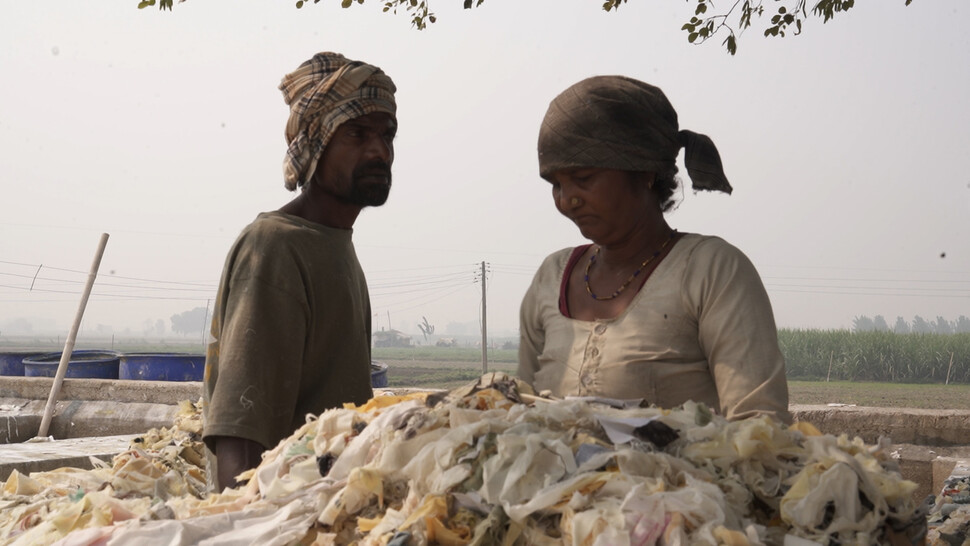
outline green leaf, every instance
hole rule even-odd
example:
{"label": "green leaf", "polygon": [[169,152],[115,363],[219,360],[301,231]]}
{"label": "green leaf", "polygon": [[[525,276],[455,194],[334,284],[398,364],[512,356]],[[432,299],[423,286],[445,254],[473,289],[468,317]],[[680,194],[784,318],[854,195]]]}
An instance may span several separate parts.
{"label": "green leaf", "polygon": [[352,0],[342,0],[341,3],[341,7],[344,8],[349,8],[352,4]]}
{"label": "green leaf", "polygon": [[698,33],[696,32],[692,32],[694,33],[690,33],[688,37],[688,41],[691,43],[694,43],[698,36]]}

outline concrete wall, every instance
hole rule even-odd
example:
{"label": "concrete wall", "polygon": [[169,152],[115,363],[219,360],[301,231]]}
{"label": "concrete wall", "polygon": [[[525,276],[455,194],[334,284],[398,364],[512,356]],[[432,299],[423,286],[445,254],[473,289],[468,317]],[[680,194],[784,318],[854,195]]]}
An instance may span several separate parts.
{"label": "concrete wall", "polygon": [[824,433],[837,435],[843,433],[853,436],[858,436],[868,443],[874,443],[881,436],[890,438],[894,443],[933,446],[961,446],[970,445],[970,410],[935,410],[841,406],[796,405],[791,408],[793,415],[797,420],[810,422]]}
{"label": "concrete wall", "polygon": [[[57,439],[107,436],[142,433],[152,428],[171,427],[178,410],[178,401],[187,400],[197,401],[202,395],[202,384],[198,382],[168,382],[86,379],[64,379],[47,434]],[[0,444],[23,442],[37,435],[53,382],[53,378],[31,377],[0,377]]]}

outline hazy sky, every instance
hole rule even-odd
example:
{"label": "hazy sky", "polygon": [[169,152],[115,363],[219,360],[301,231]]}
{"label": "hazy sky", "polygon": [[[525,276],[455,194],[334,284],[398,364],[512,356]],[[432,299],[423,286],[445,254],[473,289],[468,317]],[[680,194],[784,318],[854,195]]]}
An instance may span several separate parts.
{"label": "hazy sky", "polygon": [[717,38],[702,46],[690,45],[680,27],[692,14],[690,2],[632,0],[616,13],[602,12],[600,0],[489,0],[478,9],[463,11],[458,0],[433,1],[439,21],[423,31],[412,29],[406,14],[383,14],[380,0],[343,10],[335,0],[295,9],[292,1],[189,0],[169,12],[136,9],[137,0],[85,1],[6,2],[0,31],[0,336],[20,317],[67,332],[102,231],[111,235],[85,316],[83,335],[100,324],[120,332],[206,304],[213,298],[226,252],[240,229],[262,211],[276,209],[292,198],[282,182],[283,130],[288,111],[277,87],[281,77],[318,51],[334,51],[381,66],[398,84],[399,130],[392,193],[386,206],[362,212],[353,234],[371,289],[376,329],[391,327],[415,333],[422,315],[443,334],[449,323],[477,323],[481,308],[480,262],[488,263],[488,332],[500,335],[516,329],[519,302],[539,262],[552,251],[584,242],[577,229],[555,211],[547,183],[538,177],[535,147],[538,126],[550,100],[567,86],[593,74],[623,74],[661,86],[679,113],[681,127],[710,135],[718,146],[735,193],[731,196],[684,192],[682,205],[667,218],[678,230],[719,235],[748,253],[765,280],[780,327],[849,328],[857,315],[936,319],[970,315],[970,153],[970,41],[965,0],[867,2],[826,24],[812,18],[799,38],[765,39],[758,28],[741,37],[738,55],[728,56]]}

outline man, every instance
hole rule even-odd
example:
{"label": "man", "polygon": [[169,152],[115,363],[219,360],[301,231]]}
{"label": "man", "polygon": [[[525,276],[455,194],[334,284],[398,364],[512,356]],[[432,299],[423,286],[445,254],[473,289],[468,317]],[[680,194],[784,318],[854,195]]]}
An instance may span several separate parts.
{"label": "man", "polygon": [[277,211],[262,213],[240,234],[226,258],[211,328],[214,341],[208,346],[204,384],[204,440],[216,463],[209,473],[218,489],[235,486],[238,474],[259,464],[262,454],[303,424],[308,413],[317,414],[346,402],[363,403],[371,397],[370,370],[371,310],[366,282],[352,243],[352,228],[363,207],[383,205],[390,191],[393,142],[397,127],[394,83],[379,68],[332,53],[319,53],[284,78],[279,86],[291,110],[286,129],[288,148],[284,166],[285,184],[288,190],[302,189],[298,196]]}

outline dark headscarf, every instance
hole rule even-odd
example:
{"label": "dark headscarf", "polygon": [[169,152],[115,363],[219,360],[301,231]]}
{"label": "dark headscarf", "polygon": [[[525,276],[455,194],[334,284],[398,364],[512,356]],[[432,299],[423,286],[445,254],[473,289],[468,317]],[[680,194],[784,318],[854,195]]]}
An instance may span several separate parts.
{"label": "dark headscarf", "polygon": [[363,62],[350,60],[338,53],[324,52],[315,55],[293,72],[284,76],[279,87],[291,111],[286,128],[287,152],[284,162],[285,188],[292,190],[308,181],[313,175],[324,149],[339,125],[346,121],[374,112],[386,112],[392,116],[396,116],[395,86],[391,79],[377,67]]}
{"label": "dark headscarf", "polygon": [[714,190],[731,194],[732,188],[725,175],[717,149],[708,136],[685,130],[679,130],[677,114],[660,88],[624,76],[596,76],[581,81],[568,88],[551,102],[540,128],[538,147],[540,175],[548,180],[555,171],[568,168],[585,167],[607,168],[627,171],[663,173],[674,171],[680,147],[685,148],[685,164],[694,190]]}

